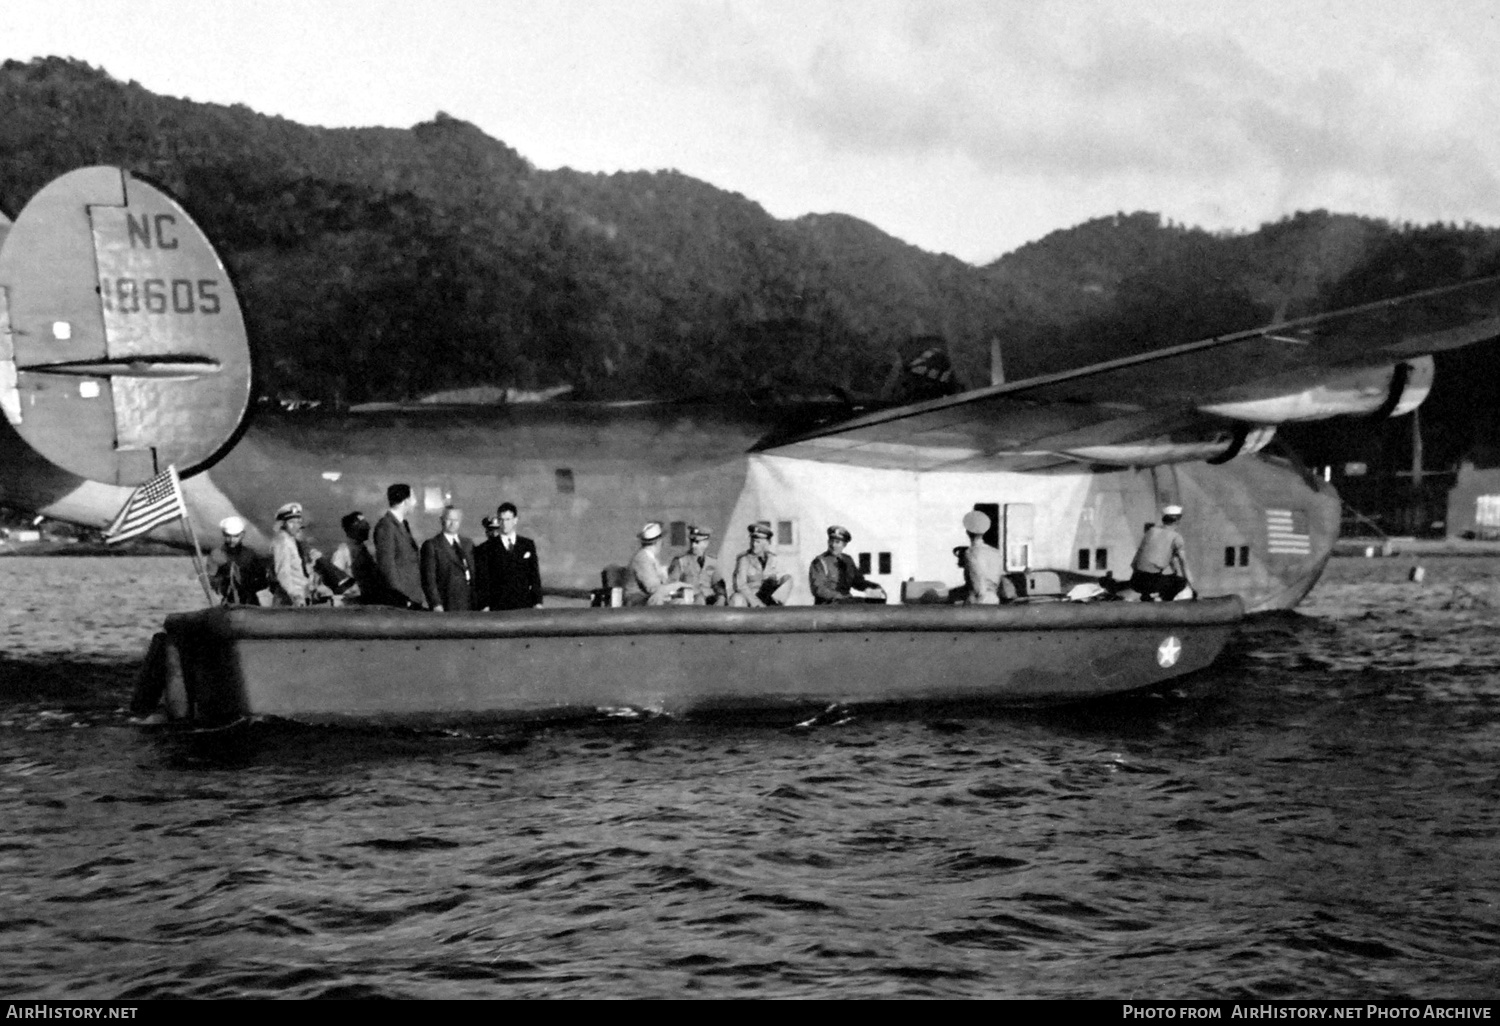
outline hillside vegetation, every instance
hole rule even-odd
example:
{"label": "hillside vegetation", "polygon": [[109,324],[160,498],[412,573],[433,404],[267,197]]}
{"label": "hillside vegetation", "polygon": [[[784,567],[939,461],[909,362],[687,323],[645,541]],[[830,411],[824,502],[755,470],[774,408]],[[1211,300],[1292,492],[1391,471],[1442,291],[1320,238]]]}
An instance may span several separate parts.
{"label": "hillside vegetation", "polygon": [[948,349],[960,382],[986,382],[991,338],[999,338],[1012,379],[1451,280],[1496,266],[1500,234],[1472,226],[1402,226],[1317,210],[1240,234],[1217,234],[1170,223],[1151,213],[1122,213],[1053,233],[982,268],[913,247],[855,218],[833,213],[777,221],[751,200],[673,171],[602,174],[538,170],[512,148],[443,113],[410,129],[329,129],[304,126],[249,110],[162,97],[74,60],[51,58],[0,66],[0,207],[13,216],[46,181],[75,167],[118,163],[172,191],[214,241],[236,278],[256,348],[260,389],[272,399],[349,403],[408,399],[455,388],[540,389],[567,383],[581,397],[791,396],[878,393],[897,354],[936,336]]}

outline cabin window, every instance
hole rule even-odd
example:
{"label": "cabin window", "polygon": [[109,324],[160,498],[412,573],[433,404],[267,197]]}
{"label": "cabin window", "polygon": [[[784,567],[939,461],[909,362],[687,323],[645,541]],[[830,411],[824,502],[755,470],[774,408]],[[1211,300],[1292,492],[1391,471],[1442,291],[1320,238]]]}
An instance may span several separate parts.
{"label": "cabin window", "polygon": [[989,517],[991,525],[990,530],[985,533],[983,537],[985,543],[997,549],[1001,547],[1000,534],[1002,521],[1001,512],[1001,506],[997,503],[976,503],[973,508]]}
{"label": "cabin window", "polygon": [[871,571],[871,554],[868,552],[862,552],[858,554],[857,561],[859,569],[862,574],[869,574]]}
{"label": "cabin window", "polygon": [[676,547],[686,547],[688,539],[688,526],[686,521],[672,521],[670,525],[670,545]]}
{"label": "cabin window", "polygon": [[787,520],[782,520],[777,522],[777,544],[781,546],[790,546],[794,544],[794,538],[793,521]]}
{"label": "cabin window", "polygon": [[428,485],[423,490],[423,508],[426,513],[439,513],[450,503],[450,495],[440,486]]}
{"label": "cabin window", "polygon": [[561,494],[573,494],[575,490],[575,481],[573,471],[569,468],[558,468],[555,472],[556,491]]}
{"label": "cabin window", "polygon": [[1034,503],[1009,503],[1004,506],[1004,543],[1003,552],[1006,571],[1024,571],[1031,567],[1031,551],[1034,540],[1036,513]]}
{"label": "cabin window", "polygon": [[1476,499],[1475,524],[1481,532],[1492,532],[1500,528],[1500,495],[1479,495]]}
{"label": "cabin window", "polygon": [[1224,550],[1224,565],[1227,567],[1232,567],[1236,565],[1236,550],[1234,546],[1226,546]]}
{"label": "cabin window", "polygon": [[1089,570],[1091,567],[1091,558],[1090,549],[1078,549],[1078,559],[1077,568],[1080,570]]}
{"label": "cabin window", "polygon": [[1108,568],[1108,548],[1101,547],[1094,550],[1094,559],[1095,569],[1104,570]]}
{"label": "cabin window", "polygon": [[1248,545],[1240,545],[1238,552],[1239,567],[1247,567],[1249,564],[1249,555],[1250,549]]}
{"label": "cabin window", "polygon": [[883,575],[889,575],[892,571],[892,554],[889,552],[880,552],[878,555],[878,574]]}
{"label": "cabin window", "polygon": [[1249,546],[1244,544],[1239,546],[1226,546],[1224,552],[1224,566],[1229,567],[1247,567],[1249,563]]}

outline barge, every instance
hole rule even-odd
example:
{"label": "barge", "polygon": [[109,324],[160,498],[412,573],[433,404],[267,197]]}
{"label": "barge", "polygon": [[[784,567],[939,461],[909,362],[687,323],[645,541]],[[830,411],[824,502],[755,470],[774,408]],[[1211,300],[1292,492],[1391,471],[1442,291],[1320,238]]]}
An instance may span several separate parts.
{"label": "barge", "polygon": [[1206,667],[1217,657],[1244,610],[1240,599],[1228,598],[1175,602],[1025,602],[1002,606],[884,605],[734,609],[688,606],[430,614],[382,608],[287,608],[221,607],[169,616],[148,658],[142,682],[164,695],[169,719],[207,728],[249,718],[275,717],[310,723],[435,725],[473,721],[570,719],[623,709],[682,716],[924,704],[1043,705],[1073,702],[1139,690]]}

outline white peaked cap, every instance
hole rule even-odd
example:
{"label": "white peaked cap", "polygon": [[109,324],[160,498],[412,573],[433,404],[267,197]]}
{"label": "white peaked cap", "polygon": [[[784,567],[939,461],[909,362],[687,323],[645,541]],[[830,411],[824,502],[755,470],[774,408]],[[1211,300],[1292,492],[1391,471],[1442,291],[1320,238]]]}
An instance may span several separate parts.
{"label": "white peaked cap", "polygon": [[246,523],[244,519],[236,515],[232,515],[221,520],[219,525],[224,534],[243,534],[246,529]]}

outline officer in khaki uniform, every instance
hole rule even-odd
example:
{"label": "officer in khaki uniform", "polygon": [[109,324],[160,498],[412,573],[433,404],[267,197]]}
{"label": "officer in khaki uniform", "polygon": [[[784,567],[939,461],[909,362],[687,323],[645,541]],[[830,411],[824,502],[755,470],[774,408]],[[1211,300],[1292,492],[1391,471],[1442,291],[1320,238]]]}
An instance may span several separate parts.
{"label": "officer in khaki uniform", "polygon": [[689,527],[689,550],[673,559],[668,571],[668,580],[688,584],[695,593],[694,604],[723,604],[726,600],[726,586],[715,559],[706,552],[713,533],[709,529],[694,525]]}
{"label": "officer in khaki uniform", "polygon": [[770,524],[762,521],[749,526],[750,549],[737,557],[733,575],[733,591],[728,605],[740,607],[759,607],[784,605],[792,587],[791,575],[781,573],[774,554],[768,546],[773,534]]}

